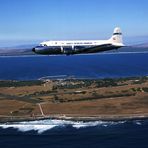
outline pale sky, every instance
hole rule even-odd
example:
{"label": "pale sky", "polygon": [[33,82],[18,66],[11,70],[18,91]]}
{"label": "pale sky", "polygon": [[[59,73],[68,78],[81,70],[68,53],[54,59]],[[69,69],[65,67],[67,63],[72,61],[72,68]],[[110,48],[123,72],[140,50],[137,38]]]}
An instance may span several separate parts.
{"label": "pale sky", "polygon": [[0,46],[4,46],[16,44],[30,44],[44,40],[60,40],[83,39],[108,39],[112,34],[114,27],[118,26],[121,27],[124,36],[125,42],[133,43],[144,42],[148,41],[148,16],[147,18],[148,10],[148,0],[0,0],[0,17],[1,21],[0,26]]}

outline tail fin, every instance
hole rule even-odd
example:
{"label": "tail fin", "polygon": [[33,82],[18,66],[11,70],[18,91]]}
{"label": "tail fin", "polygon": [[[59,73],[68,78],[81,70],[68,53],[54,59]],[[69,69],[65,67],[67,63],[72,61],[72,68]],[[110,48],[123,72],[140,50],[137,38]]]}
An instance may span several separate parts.
{"label": "tail fin", "polygon": [[113,35],[110,40],[112,43],[122,43],[123,42],[122,39],[122,33],[120,28],[118,27],[117,26],[114,30]]}

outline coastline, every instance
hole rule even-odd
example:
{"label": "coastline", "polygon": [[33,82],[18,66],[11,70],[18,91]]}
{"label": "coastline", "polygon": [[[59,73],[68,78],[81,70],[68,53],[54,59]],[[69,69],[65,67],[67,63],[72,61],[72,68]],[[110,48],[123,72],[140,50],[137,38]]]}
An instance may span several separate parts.
{"label": "coastline", "polygon": [[148,110],[147,106],[148,102],[148,77],[135,77],[133,78],[107,79],[91,80],[90,79],[84,80],[73,79],[59,80],[46,80],[24,81],[0,81],[0,123],[10,123],[26,121],[42,120],[51,119],[60,120],[81,121],[85,122],[96,121],[112,121],[135,120],[139,120],[148,119]]}
{"label": "coastline", "polygon": [[117,116],[112,115],[96,116],[80,117],[72,116],[68,116],[54,115],[45,117],[31,118],[30,117],[24,118],[23,117],[19,118],[13,118],[6,120],[8,119],[2,120],[0,122],[0,124],[4,124],[4,123],[6,124],[24,122],[34,121],[47,120],[62,120],[66,121],[83,122],[88,122],[103,121],[110,122],[110,121],[114,122],[125,121],[142,120],[147,120],[148,118],[148,114],[146,115],[127,115],[129,116],[125,115],[115,115]]}

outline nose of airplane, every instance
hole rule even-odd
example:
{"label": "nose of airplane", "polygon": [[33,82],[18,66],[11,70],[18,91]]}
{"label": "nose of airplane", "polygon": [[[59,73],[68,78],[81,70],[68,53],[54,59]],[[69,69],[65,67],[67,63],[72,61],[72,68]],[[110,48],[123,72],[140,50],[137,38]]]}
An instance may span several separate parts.
{"label": "nose of airplane", "polygon": [[35,48],[33,48],[32,51],[35,52]]}

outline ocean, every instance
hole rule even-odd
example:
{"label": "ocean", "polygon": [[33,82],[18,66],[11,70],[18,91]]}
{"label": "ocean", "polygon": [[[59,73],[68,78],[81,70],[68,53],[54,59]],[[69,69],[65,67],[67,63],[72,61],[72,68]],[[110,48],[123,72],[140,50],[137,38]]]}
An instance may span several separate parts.
{"label": "ocean", "polygon": [[111,78],[126,77],[143,76],[147,76],[148,74],[148,52],[134,53],[120,53],[117,52],[113,53],[105,53],[90,55],[85,55],[63,56],[18,56],[11,57],[7,56],[1,56],[0,59],[0,79],[3,80],[31,80],[43,78],[67,78],[71,77],[76,78],[89,78],[93,79],[104,78]]}
{"label": "ocean", "polygon": [[[116,121],[110,121],[80,122],[58,120],[54,120],[48,119],[49,120],[31,121],[21,122],[0,124],[0,148],[45,148],[83,148],[81,147],[90,148],[147,148],[148,146],[147,137],[148,139],[148,120]],[[54,79],[61,78],[88,78],[92,79],[109,78],[129,77],[142,76],[148,76],[148,53],[120,53],[117,52],[113,53],[106,53],[90,55],[70,56],[18,56],[8,57],[0,56],[0,80],[32,80],[44,78],[50,78]]]}
{"label": "ocean", "polygon": [[102,121],[90,122],[75,122],[71,121],[53,120],[42,120],[40,121],[36,121],[16,123],[10,125],[8,124],[0,124],[0,147],[5,148],[24,148],[28,147],[33,148],[83,148],[81,147],[88,148],[148,148],[147,136],[148,138],[148,120],[119,121],[117,122],[110,121],[106,122]]}

